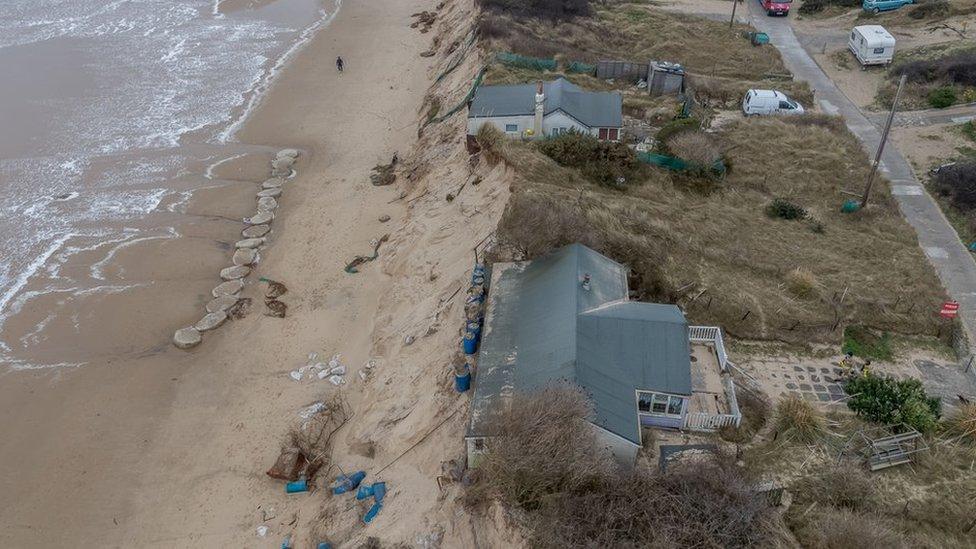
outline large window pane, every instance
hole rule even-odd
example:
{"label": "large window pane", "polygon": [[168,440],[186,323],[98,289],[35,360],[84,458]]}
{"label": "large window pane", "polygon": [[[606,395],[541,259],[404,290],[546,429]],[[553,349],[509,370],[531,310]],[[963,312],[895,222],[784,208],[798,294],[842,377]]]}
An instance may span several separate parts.
{"label": "large window pane", "polygon": [[666,413],[668,400],[668,395],[663,395],[656,394],[653,396],[652,407],[652,412],[662,414]]}
{"label": "large window pane", "polygon": [[651,393],[639,393],[638,404],[639,410],[642,412],[650,412],[651,408]]}
{"label": "large window pane", "polygon": [[673,415],[680,415],[682,406],[683,399],[675,396],[671,396],[669,401],[667,413]]}

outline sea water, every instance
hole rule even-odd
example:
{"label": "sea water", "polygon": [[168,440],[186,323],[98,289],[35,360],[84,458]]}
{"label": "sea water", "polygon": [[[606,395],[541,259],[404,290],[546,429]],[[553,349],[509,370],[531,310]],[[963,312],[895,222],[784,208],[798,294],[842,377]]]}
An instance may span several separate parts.
{"label": "sea water", "polygon": [[[127,291],[132,284],[106,274],[117,252],[138,243],[181,237],[172,222],[191,193],[211,179],[213,167],[241,154],[224,146],[234,142],[234,132],[271,84],[276,73],[338,11],[340,0],[279,0],[275,1],[219,0],[1,0],[0,5],[0,367],[29,368],[79,364],[70,354],[41,365],[23,358],[30,350],[47,342],[43,331],[54,315],[70,314],[63,310],[44,316],[30,332],[9,338],[3,324],[42,296],[57,293],[74,296]],[[64,273],[62,267],[80,252],[92,257],[86,272]],[[191,163],[209,165],[198,174],[189,174]]]}

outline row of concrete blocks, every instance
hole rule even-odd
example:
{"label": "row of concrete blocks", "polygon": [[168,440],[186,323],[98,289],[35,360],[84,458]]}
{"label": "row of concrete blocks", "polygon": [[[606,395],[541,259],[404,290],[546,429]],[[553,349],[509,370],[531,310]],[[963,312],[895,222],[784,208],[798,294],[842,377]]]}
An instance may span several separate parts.
{"label": "row of concrete blocks", "polygon": [[278,152],[271,164],[272,170],[272,177],[263,182],[257,194],[257,211],[255,215],[244,219],[243,239],[236,243],[231,265],[221,270],[219,274],[223,282],[212,290],[213,299],[206,304],[206,314],[194,325],[181,328],[174,333],[173,342],[178,348],[187,349],[194,347],[202,342],[203,333],[220,327],[228,318],[228,311],[238,303],[245,284],[244,280],[251,272],[253,267],[259,260],[259,248],[266,243],[266,237],[271,231],[271,227],[286,178],[293,174],[292,168],[299,154],[296,149],[285,149]]}

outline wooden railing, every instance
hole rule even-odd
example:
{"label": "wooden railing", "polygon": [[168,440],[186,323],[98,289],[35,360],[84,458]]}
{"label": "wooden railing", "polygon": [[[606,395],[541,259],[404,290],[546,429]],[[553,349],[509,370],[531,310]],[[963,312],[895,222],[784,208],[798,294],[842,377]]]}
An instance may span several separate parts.
{"label": "wooden railing", "polygon": [[737,402],[735,388],[732,377],[732,370],[735,366],[728,359],[721,330],[719,327],[704,326],[689,326],[689,342],[694,343],[700,343],[712,345],[720,366],[723,386],[729,408],[729,414],[712,414],[701,412],[690,413],[685,416],[684,426],[687,430],[712,431],[731,425],[738,426],[741,421],[741,412]]}

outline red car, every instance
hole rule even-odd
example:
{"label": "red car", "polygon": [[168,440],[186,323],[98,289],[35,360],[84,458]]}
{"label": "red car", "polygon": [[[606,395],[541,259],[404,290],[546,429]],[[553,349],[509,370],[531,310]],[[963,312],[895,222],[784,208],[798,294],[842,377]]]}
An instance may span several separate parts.
{"label": "red car", "polygon": [[766,11],[768,15],[788,15],[792,0],[759,0],[761,5]]}

